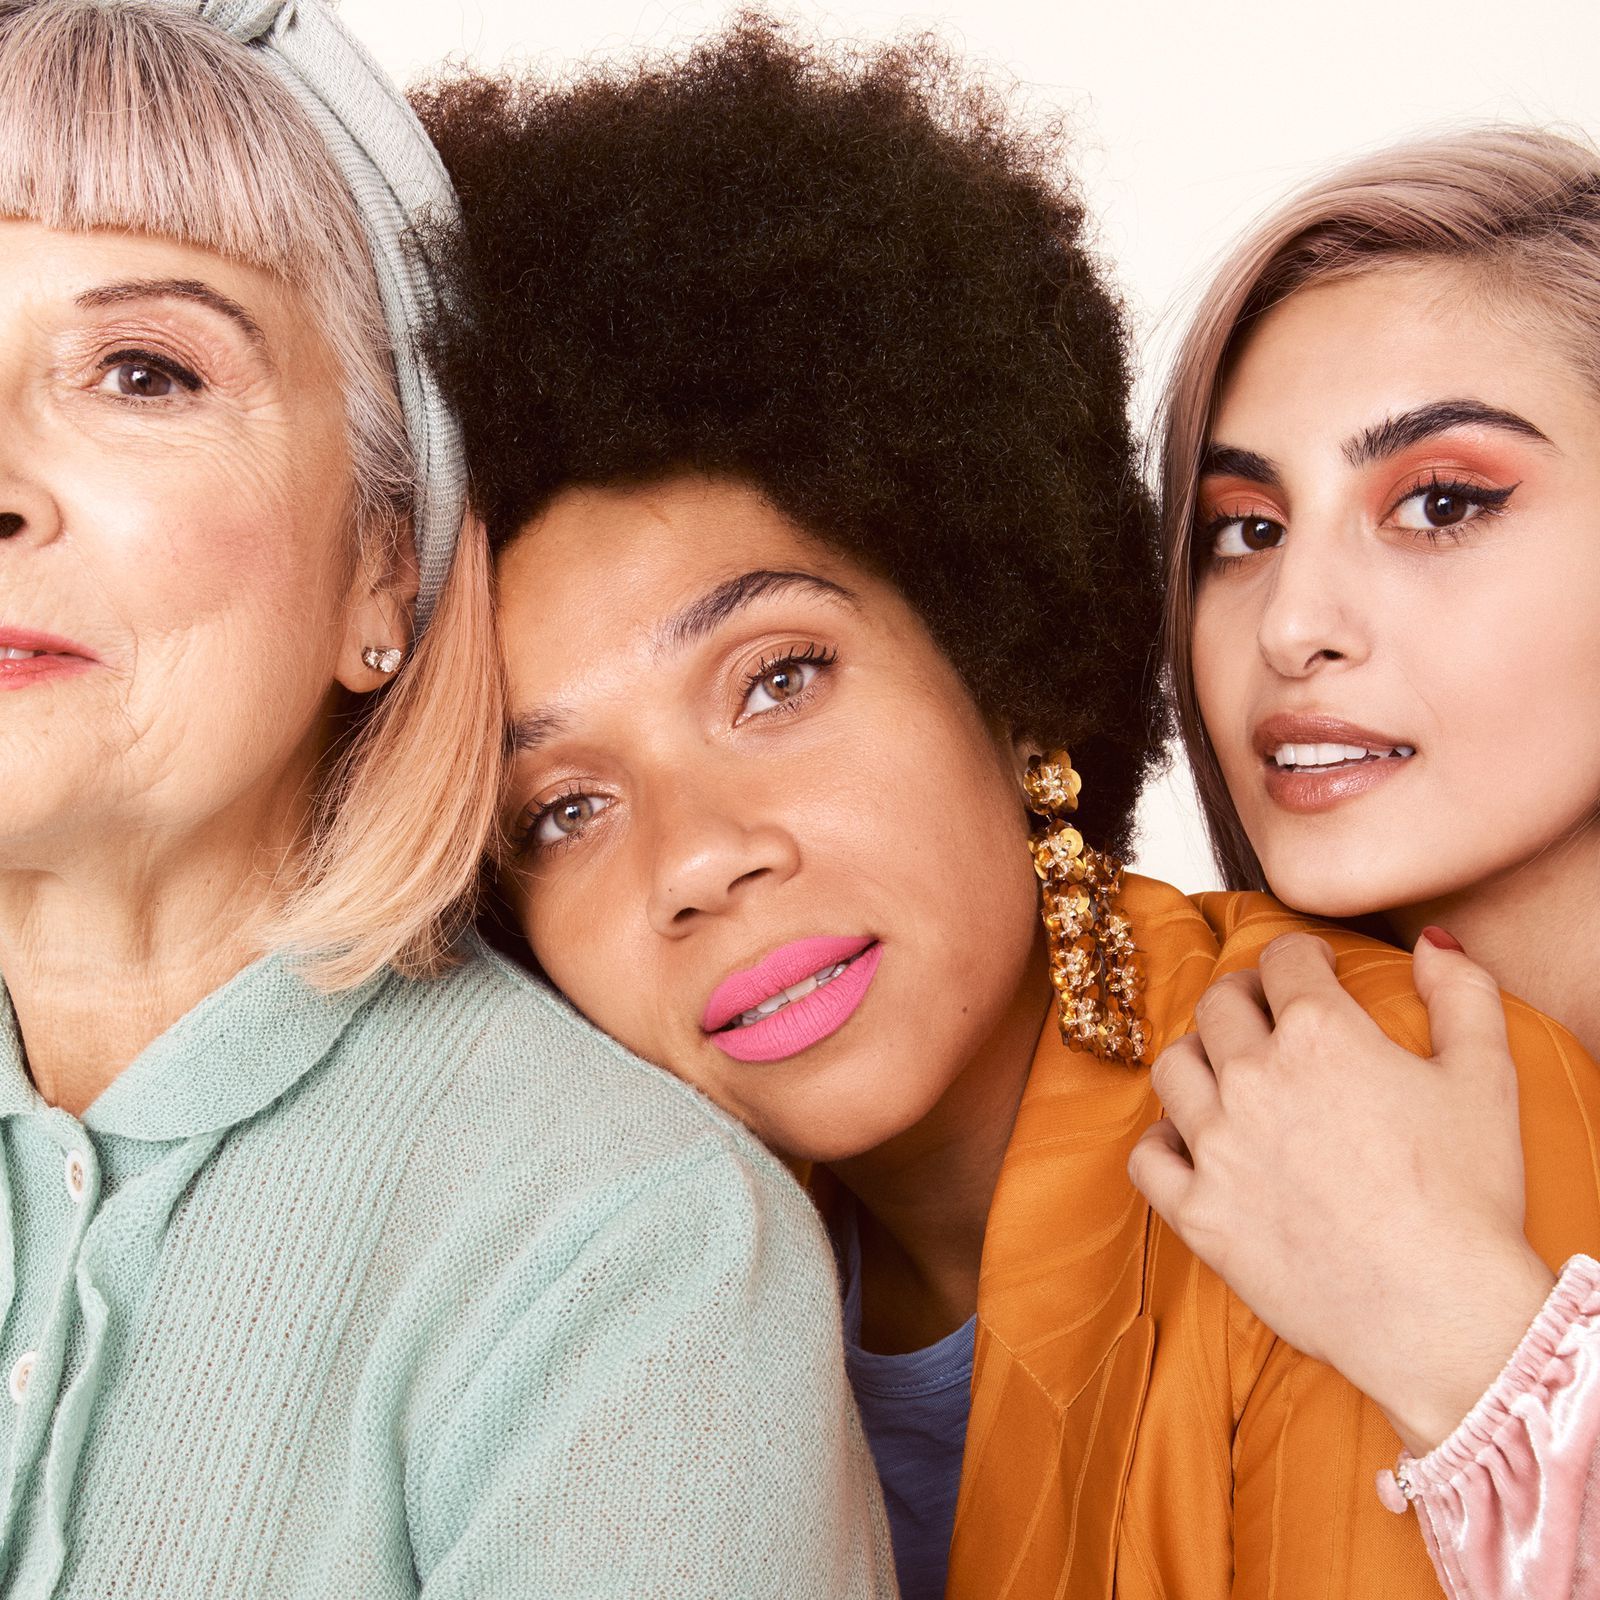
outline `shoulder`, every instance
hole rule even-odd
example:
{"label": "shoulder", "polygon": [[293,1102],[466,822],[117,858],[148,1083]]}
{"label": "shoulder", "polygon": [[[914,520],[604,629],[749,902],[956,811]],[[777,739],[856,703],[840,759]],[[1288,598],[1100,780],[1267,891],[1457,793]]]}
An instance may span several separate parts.
{"label": "shoulder", "polygon": [[425,1113],[417,1118],[413,1161],[434,1157],[497,1187],[534,1185],[550,1203],[578,1198],[602,1210],[680,1189],[685,1172],[699,1175],[672,1204],[810,1216],[809,1204],[788,1170],[745,1128],[693,1088],[635,1056],[593,1027],[544,982],[480,945],[462,965],[441,977],[420,982],[388,981],[362,1021],[366,1045],[393,1059],[414,1061],[431,1088]]}
{"label": "shoulder", "polygon": [[1131,924],[1144,983],[1142,1010],[1151,1027],[1155,1051],[1160,1049],[1189,1028],[1194,1005],[1215,973],[1219,950],[1218,936],[1195,901],[1167,883],[1127,873],[1118,905]]}

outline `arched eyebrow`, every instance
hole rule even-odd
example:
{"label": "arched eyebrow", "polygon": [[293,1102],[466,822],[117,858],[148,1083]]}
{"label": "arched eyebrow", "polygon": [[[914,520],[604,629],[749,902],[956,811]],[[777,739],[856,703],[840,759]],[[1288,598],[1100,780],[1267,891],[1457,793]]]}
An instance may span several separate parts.
{"label": "arched eyebrow", "polygon": [[1513,412],[1470,399],[1450,399],[1422,405],[1363,430],[1345,443],[1341,450],[1353,468],[1374,464],[1435,436],[1458,427],[1481,427],[1514,434],[1554,448],[1548,437],[1532,423]]}
{"label": "arched eyebrow", "polygon": [[[795,570],[756,569],[726,580],[695,599],[657,627],[653,646],[657,655],[679,650],[706,636],[739,611],[772,594],[789,591],[806,591],[854,607],[860,603],[854,593],[840,584],[816,574]],[[519,753],[534,749],[570,727],[569,713],[558,705],[520,713],[511,719],[507,733],[512,751]]]}
{"label": "arched eyebrow", "polygon": [[1281,473],[1274,462],[1258,453],[1222,444],[1209,444],[1203,454],[1200,466],[1200,477],[1217,476],[1234,477],[1276,488],[1281,486]]}
{"label": "arched eyebrow", "polygon": [[679,650],[709,634],[735,613],[774,593],[804,589],[856,606],[856,595],[838,583],[815,574],[797,570],[756,569],[730,578],[690,603],[662,624],[657,633],[657,651]]}
{"label": "arched eyebrow", "polygon": [[[1375,464],[1442,433],[1461,427],[1482,427],[1518,435],[1555,449],[1551,440],[1530,421],[1513,412],[1470,399],[1451,399],[1423,405],[1368,427],[1345,442],[1340,449],[1352,468]],[[1281,471],[1271,459],[1252,451],[1217,443],[1208,445],[1201,458],[1200,475],[1234,477],[1276,488],[1281,486]]]}
{"label": "arched eyebrow", "polygon": [[267,341],[261,327],[251,315],[233,299],[199,280],[156,279],[152,280],[134,280],[100,285],[78,294],[74,303],[81,309],[89,310],[140,300],[175,299],[205,306],[234,322],[257,351],[266,353]]}

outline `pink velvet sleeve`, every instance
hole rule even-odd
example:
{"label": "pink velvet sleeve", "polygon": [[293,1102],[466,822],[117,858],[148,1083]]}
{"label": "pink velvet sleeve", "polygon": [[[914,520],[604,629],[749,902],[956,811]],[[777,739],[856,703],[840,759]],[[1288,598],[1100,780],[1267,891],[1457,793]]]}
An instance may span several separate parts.
{"label": "pink velvet sleeve", "polygon": [[1581,1255],[1568,1261],[1544,1307],[1497,1381],[1447,1440],[1420,1460],[1403,1454],[1395,1473],[1379,1475],[1379,1494],[1393,1510],[1414,1505],[1443,1588],[1451,1600],[1600,1600],[1600,1263]]}

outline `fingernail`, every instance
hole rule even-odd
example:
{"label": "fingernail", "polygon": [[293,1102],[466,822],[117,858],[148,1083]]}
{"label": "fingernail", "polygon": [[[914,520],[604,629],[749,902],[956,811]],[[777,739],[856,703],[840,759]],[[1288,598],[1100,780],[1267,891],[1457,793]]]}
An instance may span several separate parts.
{"label": "fingernail", "polygon": [[1464,947],[1454,936],[1440,926],[1430,925],[1422,930],[1421,937],[1437,948],[1464,953]]}

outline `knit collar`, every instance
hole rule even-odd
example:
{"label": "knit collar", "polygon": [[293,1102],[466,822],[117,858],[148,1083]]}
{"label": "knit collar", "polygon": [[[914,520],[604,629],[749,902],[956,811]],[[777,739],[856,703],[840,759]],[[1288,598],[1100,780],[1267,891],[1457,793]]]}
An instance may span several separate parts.
{"label": "knit collar", "polygon": [[[389,978],[384,972],[356,988],[329,995],[310,986],[283,954],[270,954],[253,963],[204,999],[147,1047],[88,1107],[81,1120],[91,1132],[154,1142],[178,1140],[224,1130],[251,1118],[279,1098],[324,1059],[357,1014]],[[46,1108],[27,1073],[15,1016],[7,999],[0,1021],[0,1116]]]}

